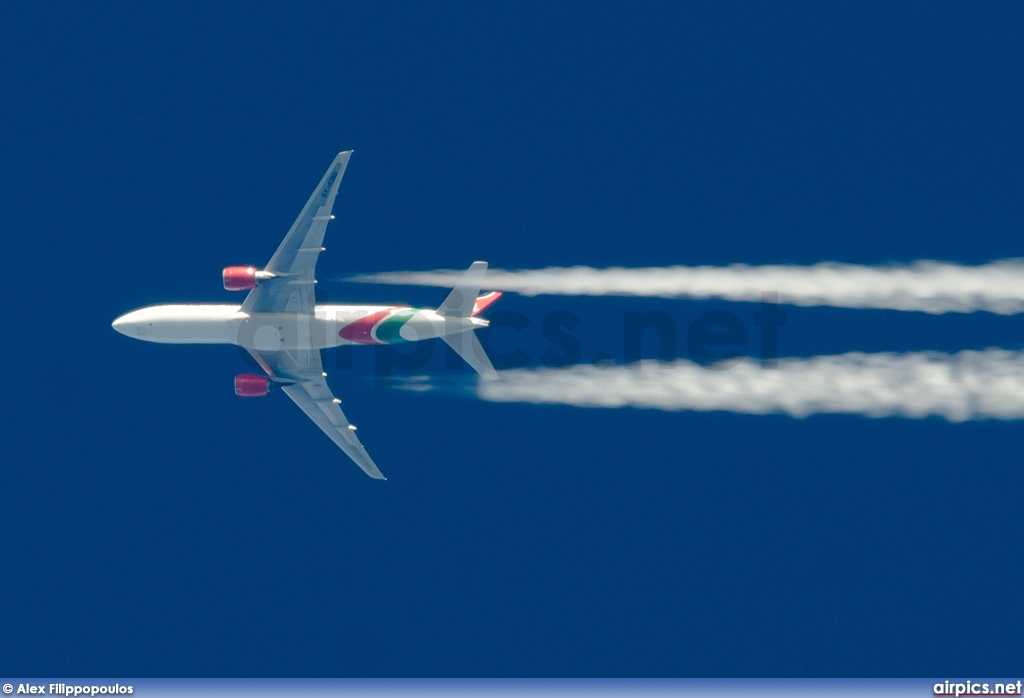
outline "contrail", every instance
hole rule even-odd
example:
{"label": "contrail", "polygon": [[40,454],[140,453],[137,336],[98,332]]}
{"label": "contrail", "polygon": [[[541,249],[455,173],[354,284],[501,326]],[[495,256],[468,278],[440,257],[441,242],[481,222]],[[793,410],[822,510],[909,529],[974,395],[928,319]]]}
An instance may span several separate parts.
{"label": "contrail", "polygon": [[989,349],[946,354],[931,352],[907,353],[850,353],[838,355],[781,359],[777,369],[762,368],[757,361],[745,357],[727,369],[714,370],[681,359],[673,362],[648,361],[618,366],[582,365],[560,369],[548,368],[504,370],[497,381],[480,381],[476,389],[479,396],[489,401],[563,404],[584,407],[616,408],[625,406],[666,410],[724,411],[752,414],[782,413],[798,418],[821,413],[852,414],[873,417],[899,416],[913,418],[937,416],[952,422],[980,419],[1024,419],[1024,352]]}
{"label": "contrail", "polygon": [[[986,311],[1006,315],[1024,312],[1024,259],[1007,259],[976,266],[968,266],[925,260],[906,265],[868,266],[828,262],[808,266],[780,265],[679,266],[635,268],[550,267],[532,270],[488,270],[486,280],[487,289],[512,291],[525,295],[605,295],[703,299],[718,298],[733,301],[760,301],[764,293],[778,293],[780,302],[794,305],[886,309],[933,313]],[[405,271],[360,275],[345,279],[356,282],[453,287],[464,272],[439,270],[421,272]]]}

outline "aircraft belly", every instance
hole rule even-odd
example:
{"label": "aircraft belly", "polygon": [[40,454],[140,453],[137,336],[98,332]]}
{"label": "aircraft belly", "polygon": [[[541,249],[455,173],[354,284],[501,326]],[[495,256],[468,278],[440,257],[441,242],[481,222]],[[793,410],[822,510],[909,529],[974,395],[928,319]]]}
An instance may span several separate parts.
{"label": "aircraft belly", "polygon": [[229,322],[225,321],[216,322],[206,321],[164,321],[153,323],[149,326],[138,331],[138,338],[148,341],[162,343],[187,344],[234,344],[235,330]]}
{"label": "aircraft belly", "polygon": [[235,342],[241,346],[263,352],[298,350],[317,350],[337,346],[337,335],[335,329],[335,323],[307,315],[300,315],[289,313],[251,313],[239,326]]}
{"label": "aircraft belly", "polygon": [[113,327],[118,331],[129,336],[146,341],[161,343],[188,344],[234,344],[239,326],[244,316],[237,306],[224,306],[200,304],[155,305],[139,309],[126,314],[114,321]]}

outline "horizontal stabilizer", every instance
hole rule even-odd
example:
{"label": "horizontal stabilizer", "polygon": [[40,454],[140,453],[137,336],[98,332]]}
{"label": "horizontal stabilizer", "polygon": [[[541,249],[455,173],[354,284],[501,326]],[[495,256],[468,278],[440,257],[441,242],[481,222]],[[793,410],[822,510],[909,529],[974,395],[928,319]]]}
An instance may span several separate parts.
{"label": "horizontal stabilizer", "polygon": [[483,377],[489,379],[496,379],[498,375],[477,337],[472,330],[456,334],[443,336],[443,340],[457,353],[478,373]]}

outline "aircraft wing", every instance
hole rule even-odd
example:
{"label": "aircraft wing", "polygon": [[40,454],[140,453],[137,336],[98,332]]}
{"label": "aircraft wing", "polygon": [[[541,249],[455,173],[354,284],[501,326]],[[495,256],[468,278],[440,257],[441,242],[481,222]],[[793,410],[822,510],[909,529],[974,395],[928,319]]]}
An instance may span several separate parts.
{"label": "aircraft wing", "polygon": [[313,313],[315,305],[314,291],[315,277],[315,266],[320,253],[328,222],[333,219],[332,210],[336,195],[352,151],[346,151],[338,154],[267,265],[263,268],[277,277],[264,281],[250,291],[242,307],[243,312],[286,312]]}
{"label": "aircraft wing", "polygon": [[[338,154],[285,237],[264,269],[275,276],[252,289],[241,307],[244,312],[295,313],[298,318],[311,318],[315,310],[315,268],[328,223],[334,217],[331,213],[336,195],[352,151],[345,151]],[[359,440],[326,382],[319,350],[303,349],[280,351],[247,350],[277,384],[283,384],[283,391],[353,460],[372,478],[385,479]]]}
{"label": "aircraft wing", "polygon": [[347,419],[339,406],[340,401],[335,398],[326,382],[319,350],[299,350],[268,352],[249,350],[249,352],[271,377],[285,384],[282,389],[314,423],[318,426],[369,476],[376,479],[386,479],[356,436],[355,429]]}

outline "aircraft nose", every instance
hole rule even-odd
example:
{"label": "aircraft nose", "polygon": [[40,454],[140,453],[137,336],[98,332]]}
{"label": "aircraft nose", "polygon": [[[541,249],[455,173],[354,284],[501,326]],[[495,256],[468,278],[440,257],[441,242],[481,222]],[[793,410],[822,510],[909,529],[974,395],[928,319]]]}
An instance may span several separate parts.
{"label": "aircraft nose", "polygon": [[126,334],[128,321],[125,320],[125,316],[120,316],[113,321],[111,327],[121,334]]}
{"label": "aircraft nose", "polygon": [[129,318],[130,313],[116,318],[112,323],[112,328],[123,335],[130,336],[133,331],[137,331],[137,327],[135,322]]}

